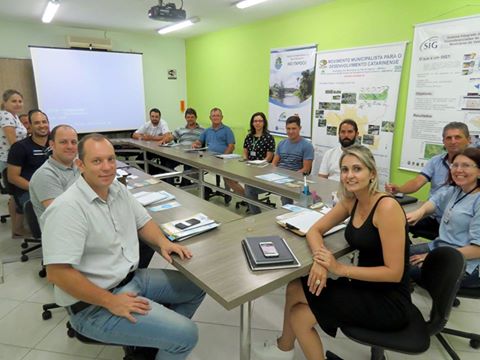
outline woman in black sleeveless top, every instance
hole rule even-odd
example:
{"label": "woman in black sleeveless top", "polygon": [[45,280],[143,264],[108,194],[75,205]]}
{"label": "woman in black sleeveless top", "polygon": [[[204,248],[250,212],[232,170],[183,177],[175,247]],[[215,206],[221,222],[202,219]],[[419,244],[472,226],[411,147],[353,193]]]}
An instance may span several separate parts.
{"label": "woman in black sleeveless top", "polygon": [[[307,234],[307,240],[312,252],[314,262],[308,276],[291,282],[287,288],[284,323],[282,335],[273,346],[253,349],[260,358],[293,359],[294,340],[297,339],[307,359],[319,359],[325,353],[321,341],[314,327],[317,322],[328,335],[335,336],[338,327],[346,325],[355,325],[376,330],[392,330],[406,327],[406,312],[411,301],[408,289],[408,235],[405,215],[399,203],[391,197],[378,191],[378,179],[373,156],[366,147],[355,145],[345,149],[340,161],[341,173],[340,202],[325,216],[314,225]],[[322,234],[350,216],[350,220],[345,231],[345,237],[351,248],[359,250],[358,266],[348,265],[338,262],[328,249],[324,247]],[[327,279],[328,272],[338,276],[337,280]]]}

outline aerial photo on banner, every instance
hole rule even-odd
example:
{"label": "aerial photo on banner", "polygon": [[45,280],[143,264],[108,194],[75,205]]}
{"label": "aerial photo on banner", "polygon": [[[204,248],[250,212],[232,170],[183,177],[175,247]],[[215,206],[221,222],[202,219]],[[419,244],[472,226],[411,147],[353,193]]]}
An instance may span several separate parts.
{"label": "aerial photo on banner", "polygon": [[312,97],[314,81],[315,61],[316,45],[307,46],[283,49],[272,49],[270,57],[269,107],[269,131],[278,135],[286,135],[285,123],[288,117],[295,115],[300,116],[302,126],[301,135],[310,138],[311,134],[312,102]]}
{"label": "aerial photo on banner", "polygon": [[359,135],[358,142],[369,148],[375,157],[381,183],[387,182],[389,177],[392,144],[400,80],[406,43],[399,43],[317,52],[314,109],[314,119],[312,129],[312,144],[314,145],[316,162],[314,171],[318,169],[320,159],[327,150],[338,145],[338,126],[343,120],[348,119],[354,120],[358,125]]}

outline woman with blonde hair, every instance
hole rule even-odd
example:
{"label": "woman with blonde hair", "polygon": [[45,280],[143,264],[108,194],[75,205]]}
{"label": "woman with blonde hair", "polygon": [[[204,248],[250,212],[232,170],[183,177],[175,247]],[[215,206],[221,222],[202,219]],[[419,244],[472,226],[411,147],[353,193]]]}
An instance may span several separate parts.
{"label": "woman with blonde hair", "polygon": [[[339,327],[347,325],[355,325],[374,330],[394,330],[406,326],[407,312],[411,302],[408,286],[408,239],[406,218],[401,206],[394,198],[378,190],[378,176],[373,155],[366,147],[355,145],[345,149],[340,159],[341,184],[339,194],[341,199],[330,212],[312,226],[307,235],[307,240],[312,253],[313,263],[308,276],[293,281],[287,286],[282,334],[275,344],[253,349],[259,359],[294,359],[294,343],[296,338],[308,360],[323,358],[324,350],[321,340],[315,328],[316,323],[328,334],[334,337]],[[322,234],[349,217],[350,220],[345,230],[345,238],[353,250],[359,250],[358,265],[339,263],[324,244]],[[327,352],[327,359],[337,359],[336,355]],[[336,280],[327,277],[328,272],[338,276]]]}

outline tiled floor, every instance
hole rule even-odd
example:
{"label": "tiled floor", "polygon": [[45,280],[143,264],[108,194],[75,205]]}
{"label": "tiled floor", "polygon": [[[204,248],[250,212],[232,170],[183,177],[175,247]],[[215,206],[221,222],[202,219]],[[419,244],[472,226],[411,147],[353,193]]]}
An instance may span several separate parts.
{"label": "tiled floor", "polygon": [[[122,359],[122,350],[117,347],[85,345],[75,339],[71,339],[66,335],[65,324],[68,316],[62,308],[54,310],[51,320],[43,321],[41,315],[41,305],[53,301],[52,286],[38,276],[41,260],[37,258],[24,263],[16,262],[4,265],[4,283],[0,285],[0,360],[69,360],[92,359]],[[239,308],[228,312],[208,296],[194,317],[200,329],[200,341],[188,359],[195,360],[214,360],[239,359]],[[256,342],[275,338],[281,328],[285,289],[281,288],[256,300],[253,305],[252,338]],[[461,307],[453,310],[448,326],[480,333],[480,307],[478,301],[462,299]],[[323,335],[325,347],[346,359],[369,359],[369,349],[351,341],[339,334],[335,340]],[[0,258],[4,259],[18,256],[20,249],[19,240],[10,239],[10,220],[5,224],[0,224]],[[463,360],[479,359],[480,350],[471,349],[465,340],[446,336]],[[445,351],[441,349],[436,339],[432,339],[431,349],[426,353],[411,357],[417,359],[450,359]],[[428,297],[422,292],[417,291],[414,296],[414,301],[424,313],[428,310]],[[387,353],[388,359],[404,359],[409,357],[403,354]],[[0,215],[6,212],[6,197],[2,196],[0,200]],[[155,257],[152,266],[162,267],[166,265],[160,257]],[[304,359],[301,350],[296,349],[296,359]],[[218,206],[225,206],[218,198]],[[229,208],[235,211],[233,203]]]}

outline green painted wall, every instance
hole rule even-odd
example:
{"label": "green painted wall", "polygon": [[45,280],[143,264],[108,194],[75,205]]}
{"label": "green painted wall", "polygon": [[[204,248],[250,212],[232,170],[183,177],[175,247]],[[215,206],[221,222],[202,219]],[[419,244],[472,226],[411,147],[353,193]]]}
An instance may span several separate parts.
{"label": "green painted wall", "polygon": [[[403,41],[413,41],[413,24],[471,15],[480,13],[480,3],[469,0],[332,0],[318,6],[242,26],[188,39],[186,43],[188,105],[197,108],[200,121],[205,126],[209,125],[208,112],[211,107],[217,106],[223,109],[225,123],[233,128],[237,141],[237,152],[241,150],[251,114],[256,111],[268,112],[269,52],[271,48],[317,43],[319,50],[327,50]],[[401,183],[415,176],[415,173],[398,170],[402,145],[411,54],[411,42],[407,49],[399,96],[393,147],[391,181]],[[418,195],[424,198],[428,189],[422,189]]]}
{"label": "green painted wall", "polygon": [[[174,128],[184,123],[183,115],[180,111],[180,100],[186,100],[185,42],[183,39],[163,38],[154,34],[150,35],[130,32],[120,32],[63,27],[50,24],[13,22],[0,19],[0,57],[7,58],[30,58],[29,45],[57,47],[66,47],[66,36],[70,35],[100,38],[111,38],[114,51],[137,52],[143,53],[144,84],[145,88],[146,116],[149,108],[157,107],[162,111],[162,115],[168,122],[170,127]],[[167,80],[167,69],[177,69],[178,80]]]}

